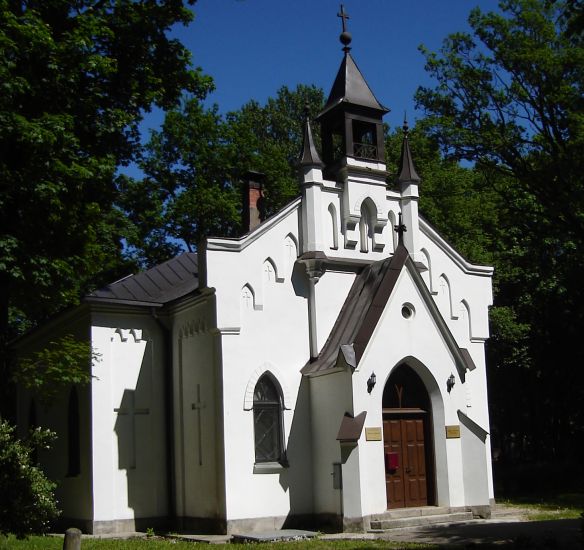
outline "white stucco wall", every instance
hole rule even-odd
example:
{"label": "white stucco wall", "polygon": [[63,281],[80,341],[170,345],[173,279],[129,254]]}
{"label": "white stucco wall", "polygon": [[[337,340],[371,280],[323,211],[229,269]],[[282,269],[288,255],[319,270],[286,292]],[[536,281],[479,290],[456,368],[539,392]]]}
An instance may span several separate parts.
{"label": "white stucco wall", "polygon": [[[342,455],[340,445],[336,438],[345,412],[354,415],[353,399],[351,389],[351,374],[346,370],[323,376],[310,378],[311,413],[313,461],[314,512],[320,514],[342,514],[344,506],[343,501],[343,494],[340,490],[333,487],[333,464],[342,462]],[[356,509],[360,509],[359,499],[353,501],[351,513]],[[343,471],[343,485],[347,476],[347,472]],[[345,481],[350,484],[349,480]]]}
{"label": "white stucco wall", "polygon": [[205,518],[222,518],[224,514],[222,433],[221,428],[221,374],[218,335],[215,329],[215,303],[212,295],[177,311],[174,316],[173,331],[173,379],[174,389],[173,393],[175,448],[176,510],[179,517]]}
{"label": "white stucco wall", "polygon": [[[92,403],[94,522],[166,516],[168,509],[164,380],[162,338],[154,320],[147,315],[101,314],[93,314],[91,332],[94,349],[100,356],[91,369],[94,379],[91,386]],[[134,407],[134,433],[130,412]],[[120,414],[114,410],[119,409],[127,414]]]}
{"label": "white stucco wall", "polygon": [[[308,391],[303,387],[300,370],[309,358],[308,313],[308,288],[303,266],[295,266],[298,250],[299,218],[297,208],[292,208],[266,231],[259,231],[241,240],[235,248],[223,249],[224,240],[209,240],[206,256],[207,286],[215,291],[217,303],[217,321],[222,361],[223,413],[226,519],[231,520],[266,517],[285,517],[291,514],[309,513],[312,509],[311,454],[310,425],[308,419]],[[270,371],[282,388],[286,410],[284,414],[284,437],[290,466],[268,473],[254,473],[255,452],[254,447],[253,416],[249,400],[256,382],[264,371]]]}

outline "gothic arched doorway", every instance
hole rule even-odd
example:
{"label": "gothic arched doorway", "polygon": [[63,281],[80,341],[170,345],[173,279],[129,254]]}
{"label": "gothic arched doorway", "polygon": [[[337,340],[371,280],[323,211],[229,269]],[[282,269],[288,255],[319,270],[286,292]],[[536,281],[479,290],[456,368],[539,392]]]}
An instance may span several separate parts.
{"label": "gothic arched doorway", "polygon": [[423,382],[413,369],[406,365],[400,365],[393,371],[385,385],[382,402],[386,488],[388,509],[424,506],[434,504],[434,480],[432,426],[432,415],[430,398]]}

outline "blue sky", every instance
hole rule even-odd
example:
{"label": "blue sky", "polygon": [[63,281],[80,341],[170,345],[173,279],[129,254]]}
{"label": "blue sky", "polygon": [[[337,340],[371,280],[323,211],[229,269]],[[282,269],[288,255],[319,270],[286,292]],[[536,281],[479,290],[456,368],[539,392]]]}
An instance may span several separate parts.
{"label": "blue sky", "polygon": [[[215,79],[216,90],[207,101],[218,104],[222,112],[237,109],[252,98],[262,103],[283,85],[314,84],[323,88],[328,94],[342,58],[341,44],[338,39],[341,29],[341,20],[337,16],[340,3],[336,0],[199,0],[193,7],[195,19],[188,28],[178,28],[175,33],[193,54],[193,63]],[[484,11],[498,10],[497,0],[344,0],[345,9],[349,16],[348,29],[353,36],[352,55],[380,102],[392,110],[384,119],[392,126],[401,125],[405,109],[411,122],[420,114],[414,112],[413,96],[417,86],[432,83],[424,70],[424,58],[418,50],[420,43],[435,51],[449,33],[468,29],[467,18],[472,8],[478,6]],[[160,122],[160,113],[147,117],[144,127],[156,127]]]}

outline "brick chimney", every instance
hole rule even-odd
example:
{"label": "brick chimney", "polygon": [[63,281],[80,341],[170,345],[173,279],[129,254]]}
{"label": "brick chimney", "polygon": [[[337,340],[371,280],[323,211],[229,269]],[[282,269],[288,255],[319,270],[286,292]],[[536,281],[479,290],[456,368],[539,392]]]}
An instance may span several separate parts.
{"label": "brick chimney", "polygon": [[263,183],[265,180],[265,175],[259,172],[252,171],[248,171],[244,177],[242,189],[243,197],[242,224],[243,233],[248,233],[257,227],[262,222],[263,210],[262,206],[263,194]]}

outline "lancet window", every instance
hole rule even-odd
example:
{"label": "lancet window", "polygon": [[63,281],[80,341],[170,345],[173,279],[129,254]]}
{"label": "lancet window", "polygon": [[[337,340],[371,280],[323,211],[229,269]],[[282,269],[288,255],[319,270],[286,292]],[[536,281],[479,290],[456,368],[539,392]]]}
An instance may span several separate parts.
{"label": "lancet window", "polygon": [[279,386],[270,374],[266,373],[260,377],[255,387],[253,403],[255,448],[255,463],[279,462],[283,465],[286,461],[283,432],[283,400]]}

